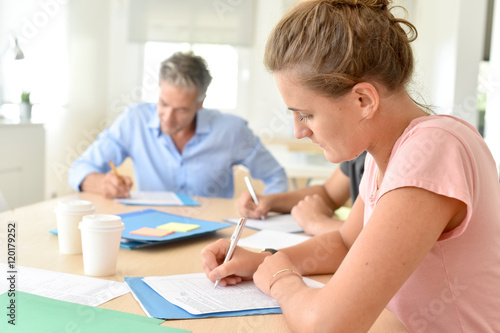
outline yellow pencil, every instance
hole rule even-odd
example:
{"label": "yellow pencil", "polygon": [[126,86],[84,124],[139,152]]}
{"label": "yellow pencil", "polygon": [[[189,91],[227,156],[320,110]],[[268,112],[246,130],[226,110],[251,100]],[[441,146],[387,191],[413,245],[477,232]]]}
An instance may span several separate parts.
{"label": "yellow pencil", "polygon": [[124,182],[124,180],[118,172],[113,162],[111,161],[109,161],[109,164],[114,174],[119,178],[121,182]]}
{"label": "yellow pencil", "polygon": [[[113,172],[118,178],[121,182],[122,184],[126,185],[125,179],[119,174],[117,169],[112,161],[109,161],[109,164]],[[128,197],[130,197],[130,193],[128,191],[127,196]]]}

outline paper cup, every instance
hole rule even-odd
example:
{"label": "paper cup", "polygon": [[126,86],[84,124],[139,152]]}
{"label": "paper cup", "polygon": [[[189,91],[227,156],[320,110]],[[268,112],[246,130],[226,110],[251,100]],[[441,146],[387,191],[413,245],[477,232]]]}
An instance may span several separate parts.
{"label": "paper cup", "polygon": [[54,210],[56,217],[58,234],[59,250],[61,254],[78,254],[82,253],[81,234],[78,226],[83,217],[83,216],[94,213],[94,207],[90,201],[80,200],[68,200],[59,202]]}
{"label": "paper cup", "polygon": [[107,276],[115,274],[121,236],[124,225],[120,217],[115,215],[96,214],[84,216],[79,225],[81,231],[84,271],[86,275],[95,276]]}

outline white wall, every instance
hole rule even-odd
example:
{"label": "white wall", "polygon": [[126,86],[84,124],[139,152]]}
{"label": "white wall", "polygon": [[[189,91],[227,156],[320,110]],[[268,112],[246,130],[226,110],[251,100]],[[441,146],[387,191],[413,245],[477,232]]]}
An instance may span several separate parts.
{"label": "white wall", "polygon": [[487,81],[485,84],[485,88],[487,92],[486,118],[485,121],[485,139],[493,153],[495,159],[500,169],[500,2],[497,0],[494,10],[494,16],[492,32],[492,41],[490,59],[490,67]]}
{"label": "white wall", "polygon": [[413,11],[414,23],[419,33],[419,37],[415,42],[414,48],[416,57],[415,93],[419,93],[425,102],[436,106],[436,113],[453,114],[477,126],[478,116],[476,108],[476,94],[479,63],[482,59],[485,29],[487,0],[479,0],[472,2],[465,0],[420,0],[414,2]]}
{"label": "white wall", "polygon": [[58,118],[49,120],[47,134],[47,173],[46,191],[48,196],[61,195],[71,193],[67,180],[68,170],[71,164],[95,138],[99,130],[99,125],[107,111],[108,86],[109,46],[109,22],[110,10],[108,1],[92,0],[72,0],[65,7],[67,18],[68,39],[66,42],[69,62],[68,67],[69,82],[68,87],[68,103],[63,106]]}
{"label": "white wall", "polygon": [[258,3],[254,46],[252,52],[252,57],[250,79],[250,96],[247,119],[251,128],[264,139],[270,140],[277,136],[293,136],[293,123],[291,115],[282,100],[273,78],[271,74],[266,70],[263,64],[263,58],[266,41],[272,29],[288,8],[294,1],[290,1],[283,0],[277,1],[259,0]]}
{"label": "white wall", "polygon": [[[142,69],[144,48],[142,44],[136,43],[130,43],[128,40],[128,1],[114,0],[108,0],[110,4],[109,23],[109,36],[108,43],[109,55],[108,78],[107,114],[108,120],[112,120],[129,105],[140,102],[143,76]],[[157,76],[156,72],[151,75]]]}
{"label": "white wall", "polygon": [[18,103],[21,89],[31,90],[31,101],[35,104],[33,108],[33,117],[44,121],[45,133],[45,150],[46,156],[44,197],[48,197],[53,189],[67,189],[65,177],[57,177],[53,167],[61,165],[64,170],[62,151],[66,143],[68,123],[64,121],[68,116],[67,110],[68,96],[68,56],[66,26],[68,9],[67,0],[54,0],[46,1],[26,0],[22,1],[10,0],[0,0],[0,46],[4,43],[7,34],[12,34],[18,36],[19,44],[25,55],[25,59],[19,62],[24,72],[22,78],[17,85],[11,85],[13,92],[5,102]]}

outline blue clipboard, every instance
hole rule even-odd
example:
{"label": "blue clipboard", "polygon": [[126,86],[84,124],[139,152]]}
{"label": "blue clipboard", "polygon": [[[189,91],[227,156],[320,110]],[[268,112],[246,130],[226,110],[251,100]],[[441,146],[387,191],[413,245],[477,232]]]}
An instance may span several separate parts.
{"label": "blue clipboard", "polygon": [[169,320],[180,319],[191,319],[213,317],[227,317],[253,315],[276,314],[281,314],[282,312],[281,308],[256,309],[248,310],[223,312],[194,315],[171,303],[157,293],[143,281],[143,277],[125,277],[124,280],[130,288],[135,298],[142,306],[145,311],[150,316],[154,318]]}

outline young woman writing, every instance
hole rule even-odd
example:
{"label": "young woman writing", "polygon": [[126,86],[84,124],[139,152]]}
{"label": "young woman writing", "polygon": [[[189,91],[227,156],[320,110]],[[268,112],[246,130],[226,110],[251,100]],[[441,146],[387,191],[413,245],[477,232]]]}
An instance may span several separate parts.
{"label": "young woman writing", "polygon": [[[244,279],[253,279],[260,289],[277,300],[291,329],[298,332],[366,332],[386,306],[413,332],[500,332],[500,290],[497,286],[500,279],[500,187],[495,163],[484,141],[472,126],[455,117],[430,115],[411,99],[405,88],[413,71],[413,58],[410,43],[416,36],[416,30],[409,22],[392,16],[387,0],[310,0],[300,2],[283,17],[271,34],[266,47],[265,64],[273,73],[283,100],[293,114],[296,138],[308,137],[323,148],[328,160],[335,163],[353,159],[364,151],[368,152],[359,195],[348,218],[338,231],[321,234],[301,244],[271,253],[255,253],[237,247],[231,260],[222,265],[229,243],[223,239],[206,247],[202,252],[204,271],[211,280],[221,279],[220,286],[235,284]],[[299,275],[335,273],[322,289],[308,289]]]}

